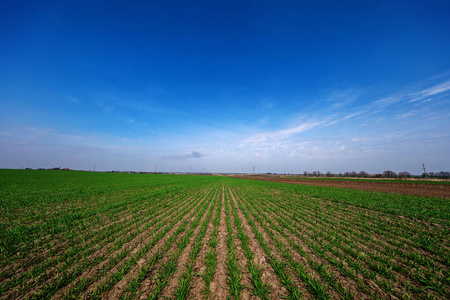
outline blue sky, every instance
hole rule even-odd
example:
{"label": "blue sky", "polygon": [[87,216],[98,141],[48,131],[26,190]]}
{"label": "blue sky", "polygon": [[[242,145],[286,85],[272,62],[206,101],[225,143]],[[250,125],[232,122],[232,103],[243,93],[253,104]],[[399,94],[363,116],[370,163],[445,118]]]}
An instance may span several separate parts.
{"label": "blue sky", "polygon": [[450,171],[450,17],[450,3],[446,1],[117,1],[2,1],[0,7],[0,168],[59,166],[80,169],[119,170],[153,171],[158,164],[158,171],[252,172],[254,164],[256,172],[353,171],[380,172],[388,169],[420,174],[423,162],[429,171]]}

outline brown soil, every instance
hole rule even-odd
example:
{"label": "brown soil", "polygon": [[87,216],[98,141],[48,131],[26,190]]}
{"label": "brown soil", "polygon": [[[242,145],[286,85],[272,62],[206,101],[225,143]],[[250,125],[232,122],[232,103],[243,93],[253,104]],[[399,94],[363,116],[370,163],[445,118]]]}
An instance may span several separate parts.
{"label": "brown soil", "polygon": [[[190,213],[177,222],[153,248],[139,260],[138,264],[133,267],[126,276],[109,291],[107,299],[120,299],[126,293],[126,289],[131,281],[138,276],[139,270],[149,264],[152,257],[162,249],[166,243],[167,239],[180,227],[183,221],[187,221],[186,230],[191,222],[194,220],[194,213],[197,208],[205,204],[206,194],[210,191],[208,191],[202,196],[202,200],[191,209]],[[163,259],[154,265],[150,271],[146,275],[146,277],[140,289],[141,299],[155,289],[155,283],[153,279],[162,268],[162,264],[166,262],[170,257],[168,254]],[[177,246],[175,242],[166,253],[170,253],[174,252]],[[186,235],[184,231],[177,240],[179,240]]]}
{"label": "brown soil", "polygon": [[[326,269],[331,273],[335,275],[336,280],[338,284],[349,289],[351,293],[355,293],[355,296],[359,299],[372,299],[364,290],[358,291],[358,284],[338,271],[324,259],[313,252],[315,251],[303,244],[303,242],[294,235],[293,235],[284,228],[284,232],[295,244],[302,245],[303,250],[318,263],[322,265],[327,265]],[[368,286],[369,286],[372,293],[376,293],[376,296],[385,299],[389,299],[391,296],[380,288],[375,282],[361,276],[357,276]],[[306,240],[313,242],[309,237],[314,235],[314,232],[310,231],[312,229],[306,229],[305,226],[301,226],[301,231]],[[286,245],[288,244],[288,240],[287,240],[269,226],[269,230],[281,241]],[[294,260],[301,261],[307,266],[309,264],[305,261],[304,257],[293,251],[292,255]],[[272,212],[268,216],[271,220],[273,222],[281,226],[274,218],[274,211],[278,211],[281,209],[272,207],[268,210]],[[392,287],[398,294],[402,294],[402,289],[394,282]],[[332,298],[340,298],[331,290],[327,291],[332,295]],[[404,280],[403,276],[397,274],[396,281],[400,281]],[[341,260],[330,253],[327,253],[327,255],[339,261]],[[284,210],[282,214],[291,215],[291,213]],[[307,267],[305,269],[309,273],[311,272],[311,268]],[[359,245],[362,249],[369,250],[363,246],[365,245]],[[314,226],[319,226],[316,222]],[[368,267],[363,263],[363,267]],[[310,228],[313,225],[308,224]],[[257,206],[261,204],[253,204]],[[321,238],[317,239],[321,241]]]}
{"label": "brown soil", "polygon": [[[171,277],[167,286],[161,291],[160,297],[164,299],[170,298],[175,295],[179,280],[178,280],[186,270],[188,265],[190,262],[190,256],[197,238],[201,229],[202,225],[205,221],[209,223],[213,220],[215,210],[213,210],[213,214],[208,218],[209,211],[211,207],[215,208],[215,200],[211,200],[208,207],[194,231],[190,239],[189,243],[183,250],[178,260],[178,267],[174,274]],[[203,241],[205,237],[201,240]]]}
{"label": "brown soil", "polygon": [[225,200],[224,189],[222,186],[222,191],[220,200],[221,202],[221,216],[220,221],[218,227],[218,234],[217,257],[217,262],[216,271],[214,276],[210,284],[210,294],[212,299],[220,299],[218,300],[227,299],[228,294],[227,291],[227,268],[226,264],[227,258],[227,246],[226,244],[227,228],[225,220]]}
{"label": "brown soil", "polygon": [[253,263],[260,268],[262,272],[261,276],[261,280],[265,283],[271,285],[270,294],[270,299],[279,299],[286,298],[287,295],[286,290],[282,286],[275,272],[268,262],[269,258],[265,255],[264,251],[256,239],[255,235],[252,230],[248,222],[243,213],[238,206],[236,197],[231,189],[229,187],[230,194],[235,207],[237,207],[238,216],[241,220],[243,227],[244,232],[249,238],[248,244],[254,255],[254,259]]}
{"label": "brown soil", "polygon": [[191,288],[188,295],[192,296],[191,299],[194,299],[203,294],[206,287],[205,281],[203,279],[201,275],[205,273],[206,267],[205,268],[206,262],[206,255],[209,248],[208,242],[209,242],[212,236],[214,228],[213,221],[216,216],[217,212],[216,211],[219,199],[217,194],[214,199],[214,210],[209,223],[207,230],[203,239],[204,241],[201,246],[198,254],[197,255],[197,259],[193,268],[194,275],[192,279],[192,283]]}
{"label": "brown soil", "polygon": [[392,193],[436,197],[450,199],[450,185],[438,184],[430,184],[407,182],[403,183],[391,182],[387,182],[382,180],[376,181],[359,181],[323,180],[296,178],[267,177],[259,176],[233,176],[236,178],[250,179],[255,180],[275,182],[298,184],[303,185],[320,186],[345,188]]}
{"label": "brown soil", "polygon": [[[299,245],[313,260],[322,265],[326,265],[327,270],[334,275],[338,284],[349,289],[350,293],[355,293],[358,299],[371,299],[370,296],[358,290],[358,284],[351,279],[343,275],[321,257],[315,254],[313,250],[309,246],[305,244],[297,237],[281,226],[284,230],[284,234],[288,236],[291,241],[295,244]],[[296,251],[291,250],[291,254],[294,260],[301,263],[305,266],[305,270],[313,277],[317,280],[321,280],[319,278],[312,269],[307,258],[307,257],[300,255],[300,253]],[[290,248],[288,240],[279,233],[273,229],[269,226],[269,231],[280,241],[284,244],[286,248]],[[282,225],[275,220],[274,216],[275,214],[273,212],[267,216],[272,222],[278,226]],[[334,291],[330,288],[328,291],[331,295],[333,299],[338,299],[339,295]],[[255,203],[252,204],[261,208],[261,206]],[[313,233],[308,232],[306,235],[310,236]],[[284,211],[284,214],[288,215],[288,212]],[[265,240],[270,240],[269,236]],[[302,232],[306,234],[306,231]]]}
{"label": "brown soil", "polygon": [[[277,248],[272,240],[258,222],[252,219],[255,223],[256,227],[261,234],[263,238],[266,242],[269,248],[271,253],[275,259],[284,262],[282,263],[287,263],[286,259],[282,256],[281,252]],[[305,284],[290,267],[286,265],[286,269],[291,277],[293,281],[293,285],[299,287],[302,291],[302,299],[314,299],[313,295],[308,291]],[[280,290],[285,294],[287,294],[287,291],[285,287],[281,287]],[[303,264],[306,260],[302,261]],[[267,262],[269,259],[267,256]]]}

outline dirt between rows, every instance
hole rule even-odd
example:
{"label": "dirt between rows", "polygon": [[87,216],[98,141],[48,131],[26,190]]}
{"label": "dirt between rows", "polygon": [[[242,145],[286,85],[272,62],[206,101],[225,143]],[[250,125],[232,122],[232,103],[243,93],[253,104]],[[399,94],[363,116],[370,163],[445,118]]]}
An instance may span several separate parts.
{"label": "dirt between rows", "polygon": [[411,182],[403,183],[379,181],[352,181],[330,180],[321,180],[297,178],[265,177],[261,176],[231,176],[236,178],[275,182],[297,184],[303,185],[320,186],[331,187],[346,188],[362,190],[374,191],[391,193],[415,195],[444,198],[450,199],[450,185],[436,184],[413,183]]}

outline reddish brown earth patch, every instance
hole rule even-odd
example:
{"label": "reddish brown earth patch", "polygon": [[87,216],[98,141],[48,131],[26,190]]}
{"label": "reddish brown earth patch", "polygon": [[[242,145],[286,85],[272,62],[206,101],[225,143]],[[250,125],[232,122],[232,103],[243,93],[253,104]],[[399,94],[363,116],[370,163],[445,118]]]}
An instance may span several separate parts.
{"label": "reddish brown earth patch", "polygon": [[415,183],[409,182],[405,183],[387,182],[382,180],[378,181],[361,181],[327,180],[321,180],[297,178],[291,178],[252,176],[232,176],[235,178],[249,179],[256,180],[274,182],[297,184],[303,185],[320,186],[331,187],[346,188],[362,190],[374,191],[392,193],[436,197],[450,199],[450,185],[438,184]]}

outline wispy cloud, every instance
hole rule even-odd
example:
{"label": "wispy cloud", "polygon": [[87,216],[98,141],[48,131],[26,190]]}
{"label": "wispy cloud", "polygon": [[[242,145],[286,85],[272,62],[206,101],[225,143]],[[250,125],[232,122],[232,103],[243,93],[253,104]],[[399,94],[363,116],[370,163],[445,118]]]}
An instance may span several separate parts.
{"label": "wispy cloud", "polygon": [[398,117],[403,118],[405,118],[415,116],[418,114],[424,112],[420,110],[412,110],[405,113],[401,114],[399,114]]}
{"label": "wispy cloud", "polygon": [[343,117],[344,120],[352,118],[366,113],[368,111],[363,110],[361,111],[359,111],[351,113]]}
{"label": "wispy cloud", "polygon": [[[427,98],[425,102],[431,101],[431,98],[426,97],[431,97],[445,92],[450,91],[450,80],[447,81],[440,83],[429,88],[424,89],[417,91],[417,88],[411,86],[408,90],[393,94],[381,99],[372,102],[372,105],[383,107],[389,106],[398,103],[407,103],[416,102]],[[421,102],[424,103],[424,101]]]}
{"label": "wispy cloud", "polygon": [[420,92],[421,95],[425,97],[445,92],[450,90],[450,80],[445,82],[434,86],[428,89],[426,89]]}
{"label": "wispy cloud", "polygon": [[69,96],[67,96],[65,97],[73,102],[78,104],[79,102],[80,104],[80,100],[76,98]]}
{"label": "wispy cloud", "polygon": [[386,107],[394,104],[400,102],[406,98],[406,96],[404,93],[400,93],[398,94],[390,95],[381,99],[372,102],[373,105],[382,107]]}
{"label": "wispy cloud", "polygon": [[351,142],[370,143],[381,142],[385,142],[389,140],[395,140],[403,137],[403,135],[399,134],[380,134],[382,135],[374,136],[365,136],[353,138],[350,140]]}
{"label": "wispy cloud", "polygon": [[331,107],[333,109],[338,109],[352,104],[353,103],[365,93],[365,89],[350,88],[346,88],[348,89],[343,89],[331,91],[325,99],[326,102],[329,102],[333,103]]}
{"label": "wispy cloud", "polygon": [[[146,111],[160,113],[152,109],[151,104],[137,102],[128,106],[120,100],[115,101],[108,99],[92,103],[97,113],[101,109],[108,118],[120,116],[121,126],[130,126],[127,135],[119,136],[102,132],[98,133],[73,130],[66,130],[32,126],[16,129],[9,127],[0,128],[0,148],[5,148],[3,158],[4,166],[16,166],[34,156],[36,160],[35,167],[51,165],[58,160],[63,162],[73,160],[73,165],[96,164],[98,169],[101,163],[105,163],[105,169],[153,169],[156,162],[161,169],[169,167],[173,170],[208,167],[211,171],[246,171],[244,165],[258,163],[259,169],[264,163],[267,171],[302,171],[311,168],[318,169],[338,165],[342,160],[343,170],[348,170],[350,163],[365,165],[367,160],[376,168],[383,162],[386,152],[393,153],[412,149],[416,156],[429,151],[441,159],[445,158],[444,149],[448,149],[448,135],[442,137],[450,116],[446,111],[449,103],[450,80],[440,78],[441,81],[409,87],[378,98],[372,97],[369,92],[358,93],[358,89],[344,90],[335,93],[334,102],[330,100],[318,100],[308,109],[296,111],[285,111],[284,115],[280,114],[281,109],[260,111],[257,117],[248,122],[226,123],[221,130],[212,126],[200,126],[190,131],[177,127],[176,134],[167,129],[170,124],[162,122],[150,130],[150,126],[143,125]],[[406,155],[398,154],[398,158],[406,159]],[[139,134],[135,128],[145,128]],[[10,157],[15,157],[14,165]]]}
{"label": "wispy cloud", "polygon": [[[371,100],[369,92],[353,90],[344,90],[340,92],[335,92],[335,102],[329,99],[325,101],[322,107],[315,106],[316,110],[303,111],[286,116],[285,121],[293,125],[283,127],[273,130],[265,130],[248,135],[236,141],[236,147],[228,146],[227,151],[248,159],[263,160],[274,160],[281,157],[289,161],[322,159],[327,160],[339,158],[343,160],[360,159],[377,156],[382,158],[388,150],[391,155],[401,149],[398,145],[408,145],[418,152],[425,148],[425,144],[429,147],[434,147],[429,144],[419,141],[428,138],[433,143],[438,140],[439,129],[435,132],[429,132],[429,128],[434,126],[426,121],[426,117],[433,112],[446,105],[436,101],[432,102],[435,107],[430,107],[430,102],[439,98],[448,99],[445,93],[450,90],[450,81],[440,78],[441,82],[434,81],[434,85],[427,81],[428,86],[423,87],[423,83],[407,87],[399,91],[388,94],[379,99]],[[415,140],[410,137],[421,130],[428,130],[428,136],[416,136]],[[411,104],[410,100],[420,97],[421,101]],[[405,122],[413,119],[414,123],[408,126]],[[442,142],[435,148],[442,149]]]}
{"label": "wispy cloud", "polygon": [[244,143],[251,143],[264,142],[270,140],[275,140],[284,139],[292,135],[304,132],[312,129],[324,123],[323,121],[321,122],[305,122],[300,124],[296,126],[283,129],[276,131],[269,131],[255,134],[247,138],[242,141]]}
{"label": "wispy cloud", "polygon": [[103,112],[108,113],[114,110],[114,107],[110,105],[106,104],[102,102],[97,102],[97,107],[99,107]]}

